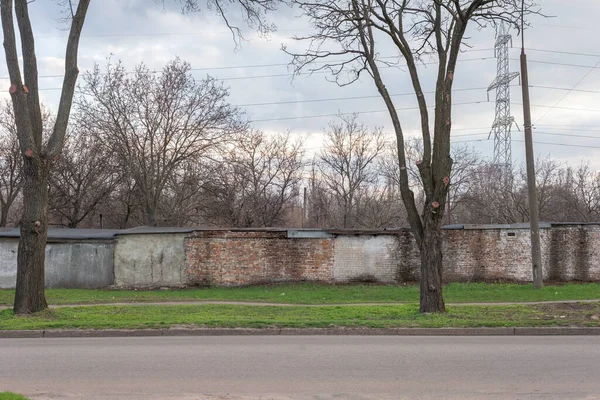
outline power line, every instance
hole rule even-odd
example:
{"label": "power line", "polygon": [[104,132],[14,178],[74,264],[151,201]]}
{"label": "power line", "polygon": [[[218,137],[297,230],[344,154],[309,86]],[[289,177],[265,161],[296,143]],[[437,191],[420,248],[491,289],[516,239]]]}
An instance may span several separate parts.
{"label": "power line", "polygon": [[[341,115],[364,114],[370,114],[386,112],[389,110],[372,110],[370,111],[359,111],[340,113],[333,114],[311,115],[305,116],[283,117],[264,119],[254,120],[248,121],[252,123],[261,122],[267,122],[291,120],[302,119],[322,118],[327,117],[333,117]],[[532,105],[532,107],[552,108],[576,111],[600,112],[600,110],[592,109],[585,109],[565,107],[555,107],[544,105]],[[479,104],[488,103],[487,101],[476,101],[478,102],[455,103],[454,106]],[[418,107],[410,107],[408,108],[398,108],[397,111],[418,110]],[[510,103],[514,105],[523,105],[520,103]],[[427,108],[432,108],[431,106]]]}
{"label": "power line", "polygon": [[[261,68],[274,67],[289,66],[291,63],[272,63],[270,64],[260,64],[233,66],[210,67],[194,68],[190,68],[190,71],[196,72],[216,70],[225,70],[242,69]],[[249,79],[260,78],[283,77],[291,77],[295,75],[292,73],[287,73],[283,74],[275,74],[252,76],[218,78],[215,78],[219,80],[230,80]],[[480,58],[462,59],[458,62],[485,61],[489,59],[493,59],[493,57],[482,57]],[[64,75],[60,74],[54,75],[39,75],[38,79],[45,78],[63,78]],[[397,65],[387,65],[379,68],[386,68],[403,67],[407,65],[405,64]],[[336,62],[328,61],[319,61],[312,64],[333,64]],[[326,74],[330,71],[323,70],[310,73],[311,74]],[[437,65],[437,62],[420,63],[420,65]],[[38,89],[41,90],[62,90],[62,88],[47,88],[45,89]],[[397,58],[397,56],[389,56],[385,57],[381,57],[381,59],[388,59]],[[159,70],[150,70],[149,73],[157,73],[162,72]],[[481,49],[479,50],[471,50],[474,51],[489,51],[494,49]],[[11,79],[5,75],[4,77],[0,77],[0,79],[5,80]],[[134,72],[128,72],[128,74],[132,74]]]}
{"label": "power line", "polygon": [[573,92],[592,93],[600,93],[600,91],[596,90],[575,89],[547,86],[533,85],[529,85],[530,88],[550,89],[555,90],[560,90]]}
{"label": "power line", "polygon": [[[597,66],[584,65],[580,64],[564,63],[536,60],[528,60],[528,62],[540,64],[563,66],[582,68],[591,68],[592,70],[596,69],[600,69],[600,67],[596,65]],[[512,57],[511,61],[520,61],[520,60],[513,58]]]}
{"label": "power line", "polygon": [[[280,74],[273,74],[249,76],[214,78],[221,81],[273,78],[284,77],[293,77],[294,73],[284,73]],[[543,61],[529,60],[529,62],[536,63],[574,67],[587,68],[593,70],[600,69],[600,65],[591,66],[587,65],[570,64],[564,63],[558,63]],[[190,71],[204,71],[214,69],[255,68],[259,68],[261,65],[232,67],[223,67],[190,69]],[[575,90],[564,88],[553,88],[559,90],[568,90],[580,92],[595,93],[600,93],[600,91],[586,90]],[[483,61],[494,58],[491,57],[486,57],[482,58],[460,60],[462,62]],[[62,78],[64,75],[42,75],[37,78]],[[52,88],[39,88],[40,91],[59,91],[63,89],[59,87]],[[311,72],[310,75],[323,74],[328,74],[331,72],[324,70]],[[380,68],[386,68],[401,67],[405,65],[383,66]],[[11,79],[8,77],[0,77],[0,80],[6,80]],[[425,63],[422,65],[434,65],[438,63]],[[537,86],[539,88],[551,88],[547,86]],[[274,66],[278,64],[263,64],[263,66],[270,65]],[[154,70],[150,73],[156,73],[160,71]],[[515,59],[510,59],[513,61],[518,61]],[[279,64],[280,65],[290,65],[288,64]]]}
{"label": "power line", "polygon": [[580,84],[593,72],[594,68],[597,68],[600,64],[600,59],[582,78],[555,103],[553,107],[549,109],[539,118],[538,118],[534,124],[537,123],[547,116],[549,112],[557,106]]}
{"label": "power line", "polygon": [[[588,109],[580,108],[566,107],[562,107],[546,105],[536,105],[532,104],[531,107],[546,108],[557,109],[574,111],[595,112],[600,112],[600,109]],[[522,105],[522,103],[512,103],[510,104],[517,105]]]}
{"label": "power line", "polygon": [[[332,117],[349,115],[356,114],[371,114],[389,112],[386,108],[385,110],[375,110],[355,112],[350,112],[330,114],[311,115],[305,116],[284,117],[274,118],[255,120],[250,120],[249,123],[263,122],[282,121],[286,120],[307,119],[317,118]],[[486,101],[478,101],[474,102],[456,103],[453,106],[472,105],[486,103]],[[405,108],[396,108],[396,112],[397,111],[419,110],[419,107],[407,107]],[[432,106],[427,107],[432,109]]]}
{"label": "power line", "polygon": [[[535,131],[534,134],[537,135],[545,135],[565,137],[573,138],[594,139],[600,139],[600,136],[586,135],[577,135],[573,134],[561,133],[547,132]],[[456,135],[452,135],[452,137],[469,137],[474,136],[489,135],[489,132],[482,132],[480,133],[460,134]],[[490,140],[486,138],[485,140]]]}
{"label": "power line", "polygon": [[[565,147],[587,148],[590,149],[600,149],[600,146],[579,145],[573,144],[556,143],[552,142],[535,141],[534,144],[551,145]],[[467,143],[474,142],[479,142],[488,141],[488,139],[471,139],[473,140],[469,140],[455,141],[451,143],[453,144]],[[524,141],[525,140],[513,139],[514,142],[519,142],[523,143]]]}
{"label": "power line", "polygon": [[600,54],[582,53],[578,52],[566,51],[554,50],[546,49],[542,49],[526,48],[527,51],[540,52],[557,54],[574,55],[592,57],[600,57]]}
{"label": "power line", "polygon": [[[298,100],[282,101],[278,102],[256,103],[241,104],[235,105],[238,107],[265,106],[270,105],[299,104],[302,103],[309,103],[324,102],[346,100],[368,99],[373,98],[381,98],[381,95],[369,95],[367,96],[356,96],[346,97],[330,98],[318,99]],[[488,89],[484,87],[475,87],[471,88],[453,89],[453,92],[475,91]],[[414,92],[407,92],[403,93],[390,94],[390,96],[394,97],[405,96],[415,96]],[[423,94],[435,94],[435,91],[427,91]]]}
{"label": "power line", "polygon": [[536,23],[535,26],[542,26],[554,28],[561,28],[568,29],[583,30],[596,31],[600,31],[600,28],[585,27],[579,26],[560,25],[548,24],[542,24]]}

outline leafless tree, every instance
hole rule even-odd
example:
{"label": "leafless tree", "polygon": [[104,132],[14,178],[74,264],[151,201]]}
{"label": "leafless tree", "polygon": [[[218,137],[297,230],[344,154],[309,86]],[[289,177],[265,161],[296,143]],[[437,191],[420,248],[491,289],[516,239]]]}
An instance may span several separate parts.
{"label": "leafless tree", "polygon": [[[266,17],[267,13],[275,10],[280,3],[287,3],[287,0],[174,0],[178,3],[182,5],[182,10],[187,13],[200,11],[204,8],[215,11],[224,21],[234,36],[234,40],[243,38],[241,29],[231,23],[228,14],[229,8],[233,6],[237,8],[247,24],[251,27],[260,32],[265,33],[275,29],[274,25],[267,22]],[[164,4],[166,0],[157,0]]]}
{"label": "leafless tree", "polygon": [[[468,198],[472,188],[476,183],[478,172],[485,162],[478,153],[473,149],[465,145],[451,147],[451,157],[453,161],[453,165],[450,176],[450,183],[448,187],[446,212],[449,212],[447,223],[461,222],[460,217],[461,204],[464,198]],[[416,192],[416,202],[422,206],[420,202],[424,200],[423,186],[419,169],[416,163],[423,158],[423,142],[418,138],[412,138],[406,141],[405,150],[409,180],[413,192]],[[384,163],[384,169],[387,175],[391,177],[399,186],[400,182],[400,170],[398,164],[397,148],[391,147],[387,152]]]}
{"label": "leafless tree", "polygon": [[11,208],[17,199],[21,191],[22,185],[22,162],[12,106],[8,101],[0,105],[0,227],[7,226],[9,214]]}
{"label": "leafless tree", "polygon": [[202,211],[203,205],[210,201],[203,192],[203,187],[209,178],[210,168],[207,167],[206,163],[197,163],[192,160],[183,165],[180,169],[173,174],[168,182],[165,190],[163,206],[159,210],[159,214],[161,223],[167,226],[198,226],[204,222]]}
{"label": "leafless tree", "polygon": [[[577,201],[576,211],[579,215],[579,219],[585,222],[600,221],[600,172],[591,170],[588,163],[580,165],[575,172],[575,179],[572,191]],[[569,207],[573,207],[572,203]]]}
{"label": "leafless tree", "polygon": [[109,149],[100,138],[94,135],[87,135],[78,128],[67,135],[67,139],[62,153],[56,161],[50,174],[50,215],[56,219],[58,224],[71,228],[75,228],[87,218],[93,216],[99,205],[109,197],[115,189],[120,179],[120,174]]}
{"label": "leafless tree", "polygon": [[358,122],[357,115],[340,116],[340,121],[330,123],[326,134],[324,147],[318,156],[317,163],[320,179],[331,194],[335,209],[329,211],[330,225],[346,228],[358,227],[357,218],[361,202],[366,195],[370,186],[377,186],[378,175],[377,162],[385,147],[386,143],[382,129],[369,130],[365,125]]}
{"label": "leafless tree", "polygon": [[158,76],[142,64],[136,67],[132,74],[128,74],[121,63],[108,63],[103,73],[97,65],[92,73],[86,74],[81,96],[77,101],[79,115],[89,133],[100,136],[117,157],[120,164],[135,181],[143,202],[146,224],[152,226],[157,224],[157,215],[165,190],[175,174],[187,163],[193,160],[197,161],[225,142],[234,134],[247,129],[241,112],[227,102],[228,90],[215,80],[210,77],[198,82],[192,77],[189,64],[177,59],[169,63]]}
{"label": "leafless tree", "polygon": [[[78,72],[77,61],[79,40],[87,12],[90,0],[80,0],[75,10],[71,7],[70,26],[65,59],[65,71],[59,105],[52,132],[47,142],[43,142],[43,117],[39,95],[37,63],[33,29],[29,15],[29,0],[9,0],[1,0],[0,4],[5,54],[11,84],[10,91],[13,106],[18,139],[23,160],[23,195],[24,203],[17,263],[17,278],[14,311],[18,314],[26,314],[41,311],[47,307],[44,292],[44,273],[45,247],[47,238],[48,182],[50,164],[59,154],[62,148],[67,128]],[[15,18],[17,22],[21,46],[23,73],[21,73],[14,23]]]}
{"label": "leafless tree", "polygon": [[299,186],[303,178],[302,171],[305,165],[303,148],[301,142],[292,140],[290,134],[276,135],[269,135],[259,131],[254,131],[240,135],[214,166],[214,170],[205,187],[208,200],[205,206],[206,219],[214,224],[238,227],[272,227],[283,223],[299,194]]}
{"label": "leafless tree", "polygon": [[[421,255],[421,291],[420,312],[444,312],[445,308],[442,296],[442,253],[441,230],[452,165],[450,153],[452,90],[457,63],[468,26],[481,27],[501,21],[517,26],[522,13],[521,1],[515,0],[294,0],[311,22],[315,33],[298,39],[308,42],[308,50],[300,52],[289,51],[298,70],[324,70],[333,72],[339,85],[352,83],[365,73],[371,77],[385,103],[393,125],[397,140],[402,198],[407,210],[409,221]],[[387,88],[391,84],[381,75],[381,68],[391,64],[381,50],[392,48],[406,64],[405,68],[410,76],[421,119],[421,130],[424,152],[418,166],[425,197],[423,210],[419,213],[413,192],[410,188],[405,151],[404,130],[393,100]],[[437,79],[435,85],[433,126],[430,123],[428,102],[424,94],[418,60],[431,56],[438,61]],[[531,0],[524,0],[524,13],[535,11]]]}

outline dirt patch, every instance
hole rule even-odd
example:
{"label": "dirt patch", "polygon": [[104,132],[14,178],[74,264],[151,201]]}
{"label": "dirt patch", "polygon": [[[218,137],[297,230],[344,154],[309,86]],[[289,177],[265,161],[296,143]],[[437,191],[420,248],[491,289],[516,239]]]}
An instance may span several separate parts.
{"label": "dirt patch", "polygon": [[541,312],[543,320],[556,320],[558,324],[562,325],[595,326],[600,326],[600,303],[554,303],[550,304],[540,304],[532,306],[535,310]]}

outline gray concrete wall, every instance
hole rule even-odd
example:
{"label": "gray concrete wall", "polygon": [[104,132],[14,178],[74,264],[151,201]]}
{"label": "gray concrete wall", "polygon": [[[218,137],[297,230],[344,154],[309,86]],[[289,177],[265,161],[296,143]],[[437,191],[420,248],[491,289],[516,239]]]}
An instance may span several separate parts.
{"label": "gray concrete wall", "polygon": [[18,239],[8,238],[0,238],[0,288],[15,288],[16,278],[17,253],[18,247]]}
{"label": "gray concrete wall", "polygon": [[171,286],[182,285],[185,281],[185,261],[184,240],[188,233],[182,232],[180,233],[149,233],[121,235],[117,237],[117,242],[115,247],[114,264],[115,286]]}
{"label": "gray concrete wall", "polygon": [[[46,256],[45,279],[46,287],[53,288],[101,288],[111,286],[114,280],[113,269],[113,258],[114,244],[110,242],[63,242],[59,243],[48,243],[46,247]],[[18,239],[14,238],[0,238],[0,288],[15,288],[16,274]]]}

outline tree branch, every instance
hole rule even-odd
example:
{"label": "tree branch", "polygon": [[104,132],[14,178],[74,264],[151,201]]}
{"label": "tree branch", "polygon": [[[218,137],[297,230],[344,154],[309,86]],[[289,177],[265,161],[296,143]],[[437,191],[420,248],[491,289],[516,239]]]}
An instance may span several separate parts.
{"label": "tree branch", "polygon": [[65,73],[59,106],[53,132],[49,140],[46,151],[48,157],[52,159],[59,153],[63,146],[71,109],[75,87],[79,71],[77,64],[78,56],[78,47],[82,29],[90,2],[90,0],[80,0],[74,17],[73,18],[67,44],[65,62]]}

